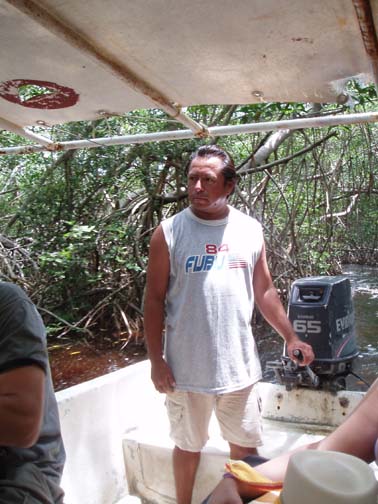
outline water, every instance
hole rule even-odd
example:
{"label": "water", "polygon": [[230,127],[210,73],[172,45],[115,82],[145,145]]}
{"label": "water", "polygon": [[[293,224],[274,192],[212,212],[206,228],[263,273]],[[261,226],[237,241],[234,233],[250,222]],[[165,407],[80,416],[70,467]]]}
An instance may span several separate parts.
{"label": "water", "polygon": [[[351,282],[355,315],[357,345],[360,353],[354,364],[353,370],[361,379],[351,375],[347,377],[347,388],[353,390],[366,390],[367,386],[364,382],[371,383],[378,377],[378,268],[356,265],[344,265],[343,274],[347,276]],[[275,381],[273,370],[266,368],[266,362],[280,360],[283,349],[282,341],[272,329],[257,331],[258,346],[263,369],[263,379],[267,381]]]}
{"label": "water", "polygon": [[144,346],[135,344],[129,345],[122,350],[117,349],[110,346],[106,347],[102,346],[95,347],[86,345],[81,342],[75,342],[65,346],[52,345],[49,349],[49,356],[55,392],[83,382],[120,369],[140,361],[146,359],[146,351]]}
{"label": "water", "polygon": [[[357,360],[355,369],[356,373],[369,383],[371,383],[378,377],[378,268],[356,265],[348,265],[343,268],[343,272],[351,281],[353,293],[353,302],[355,313],[357,343],[359,348],[360,354]],[[360,385],[357,382],[356,386]]]}

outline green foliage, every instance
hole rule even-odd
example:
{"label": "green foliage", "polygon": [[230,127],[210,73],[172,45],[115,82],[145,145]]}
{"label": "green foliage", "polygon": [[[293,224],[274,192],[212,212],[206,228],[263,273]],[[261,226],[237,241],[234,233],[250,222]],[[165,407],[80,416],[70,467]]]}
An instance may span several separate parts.
{"label": "green foliage", "polygon": [[[238,167],[244,167],[264,143],[271,133],[219,138],[108,147],[63,152],[0,157],[0,233],[16,246],[0,249],[2,277],[20,282],[28,288],[34,300],[48,311],[45,315],[49,335],[60,336],[69,332],[71,337],[111,335],[115,337],[139,329],[149,243],[152,232],[163,219],[187,206],[185,166],[190,155],[199,145],[215,141],[232,154]],[[301,276],[338,273],[342,261],[355,260],[373,263],[377,260],[378,226],[376,217],[377,199],[377,129],[374,124],[332,128],[337,135],[324,139],[330,131],[316,129],[294,132],[267,157],[263,164],[292,157],[290,161],[269,167],[255,166],[241,176],[238,190],[232,197],[232,204],[261,220],[264,226],[269,262],[277,286],[282,293],[287,292],[292,281]],[[52,128],[49,135],[56,141],[101,137],[182,129],[181,125],[157,110],[143,110],[90,123],[77,123]],[[305,116],[314,112],[311,104],[262,104],[235,106],[203,106],[189,107],[190,116],[206,125],[239,124]],[[357,99],[356,110],[369,110],[376,102],[374,88],[352,83],[349,91]],[[25,144],[25,140],[5,132],[0,138],[2,146]],[[327,113],[336,110],[335,105],[322,105],[319,110]],[[310,148],[306,154],[295,156],[303,148]],[[25,96],[38,90],[26,89]]]}
{"label": "green foliage", "polygon": [[25,85],[19,86],[18,90],[18,94],[22,102],[26,101],[38,96],[51,94],[55,92],[54,90],[47,87],[40,86],[36,85],[27,84]]}

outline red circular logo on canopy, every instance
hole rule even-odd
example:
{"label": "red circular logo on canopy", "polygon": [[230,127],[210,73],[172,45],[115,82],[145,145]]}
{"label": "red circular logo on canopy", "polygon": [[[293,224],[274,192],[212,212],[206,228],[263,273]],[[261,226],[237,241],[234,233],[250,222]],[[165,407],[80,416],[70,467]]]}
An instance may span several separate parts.
{"label": "red circular logo on canopy", "polygon": [[[0,84],[0,96],[9,101],[15,103],[24,107],[40,109],[57,109],[70,107],[76,104],[80,96],[71,88],[59,85],[53,82],[36,80],[17,79],[4,82]],[[31,97],[22,99],[21,88],[27,89],[29,86]],[[39,88],[38,91],[33,93],[33,85],[35,89]]]}

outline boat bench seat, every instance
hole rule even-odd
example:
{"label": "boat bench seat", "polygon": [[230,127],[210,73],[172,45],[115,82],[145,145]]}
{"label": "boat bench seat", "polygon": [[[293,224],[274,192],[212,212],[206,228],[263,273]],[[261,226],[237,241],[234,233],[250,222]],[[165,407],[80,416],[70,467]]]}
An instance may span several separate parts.
{"label": "boat bench seat", "polygon": [[[176,503],[175,496],[172,460],[172,452],[174,445],[169,436],[169,425],[165,409],[164,407],[151,413],[145,423],[130,431],[125,433],[123,441],[123,450],[129,490],[131,494],[139,495],[148,502],[159,502],[159,504]],[[212,418],[209,430],[210,438],[202,453],[201,460],[197,475],[192,502],[201,502],[215,486],[223,474],[224,464],[228,457],[228,444],[221,438],[216,420]]]}
{"label": "boat bench seat", "polygon": [[[126,433],[123,440],[123,448],[128,484],[130,493],[138,495],[150,502],[159,502],[159,504],[175,504],[175,497],[172,458],[173,443],[169,437],[169,426],[164,409],[150,416],[150,422]],[[199,503],[210,493],[222,477],[225,463],[229,458],[228,443],[222,439],[215,417],[212,417],[209,430],[210,438],[202,453],[201,460],[196,479],[193,498],[193,502]],[[261,455],[268,458],[293,447],[320,439],[327,431],[321,430],[316,434],[307,432],[295,425],[288,429],[287,423],[264,419],[263,446],[259,450]]]}
{"label": "boat bench seat", "polygon": [[[313,391],[303,390],[289,394],[283,387],[260,383],[259,387],[263,406],[263,445],[259,450],[260,455],[270,458],[301,445],[320,439],[332,430],[349,412],[354,405],[354,400],[340,401],[338,397],[329,394],[326,398],[328,406],[332,403],[331,412],[324,426],[325,412],[324,399]],[[155,403],[138,425],[126,432],[123,438],[123,451],[130,494],[137,494],[148,502],[159,502],[159,504],[175,504],[175,495],[172,462],[172,454],[173,444],[169,437],[169,426],[162,396],[159,404]],[[223,473],[225,463],[229,456],[228,445],[221,437],[216,419],[212,417],[209,430],[210,438],[202,454],[193,495],[193,502],[199,503],[208,495],[219,481]]]}

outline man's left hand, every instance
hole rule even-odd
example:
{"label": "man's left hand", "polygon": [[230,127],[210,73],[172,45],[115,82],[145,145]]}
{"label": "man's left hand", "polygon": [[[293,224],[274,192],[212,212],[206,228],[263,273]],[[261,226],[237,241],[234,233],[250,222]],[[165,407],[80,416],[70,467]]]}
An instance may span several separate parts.
{"label": "man's left hand", "polygon": [[311,364],[315,357],[312,347],[308,344],[298,339],[289,343],[287,346],[287,351],[289,358],[296,362],[301,366],[305,366]]}

